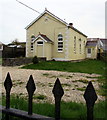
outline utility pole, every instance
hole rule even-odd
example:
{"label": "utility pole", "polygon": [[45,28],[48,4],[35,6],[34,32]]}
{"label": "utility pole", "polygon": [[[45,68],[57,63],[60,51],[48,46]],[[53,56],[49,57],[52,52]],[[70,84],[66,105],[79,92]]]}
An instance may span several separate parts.
{"label": "utility pole", "polygon": [[105,3],[105,38],[107,38],[107,0]]}

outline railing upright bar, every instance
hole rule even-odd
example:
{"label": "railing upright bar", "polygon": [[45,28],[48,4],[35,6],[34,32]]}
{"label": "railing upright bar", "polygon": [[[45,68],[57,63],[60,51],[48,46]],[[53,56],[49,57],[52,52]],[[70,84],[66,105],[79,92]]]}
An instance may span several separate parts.
{"label": "railing upright bar", "polygon": [[[12,86],[12,81],[9,73],[8,73],[4,83],[4,85],[6,92],[6,109],[9,109],[10,107],[10,93]],[[7,120],[9,120],[9,115],[7,114],[6,113],[5,118]]]}
{"label": "railing upright bar", "polygon": [[54,87],[52,91],[54,95],[55,99],[55,120],[60,120],[60,107],[61,99],[64,94],[64,91],[62,87],[59,79],[57,77],[56,83],[55,81]]}
{"label": "railing upright bar", "polygon": [[93,110],[95,102],[97,99],[97,95],[93,86],[92,82],[91,81],[89,82],[84,94],[84,97],[86,101],[87,109],[87,120],[93,120],[94,116],[93,118]]}

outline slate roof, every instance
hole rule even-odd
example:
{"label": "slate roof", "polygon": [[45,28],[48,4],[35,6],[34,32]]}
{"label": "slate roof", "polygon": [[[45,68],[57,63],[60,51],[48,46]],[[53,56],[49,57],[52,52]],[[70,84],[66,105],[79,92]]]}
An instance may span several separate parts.
{"label": "slate roof", "polygon": [[46,35],[39,33],[39,34],[35,39],[34,41],[36,41],[39,37],[44,39],[46,42],[53,43],[53,41],[49,39]]}
{"label": "slate roof", "polygon": [[100,39],[103,44],[107,45],[107,39]]}
{"label": "slate roof", "polygon": [[107,39],[100,39],[100,40],[103,44],[102,48],[107,51]]}
{"label": "slate roof", "polygon": [[97,45],[97,41],[87,41],[86,46],[87,47],[91,46],[89,47],[95,47]]}
{"label": "slate roof", "polygon": [[0,40],[0,44],[4,44],[1,42]]}
{"label": "slate roof", "polygon": [[99,38],[88,38],[87,41],[99,41],[101,39]]}

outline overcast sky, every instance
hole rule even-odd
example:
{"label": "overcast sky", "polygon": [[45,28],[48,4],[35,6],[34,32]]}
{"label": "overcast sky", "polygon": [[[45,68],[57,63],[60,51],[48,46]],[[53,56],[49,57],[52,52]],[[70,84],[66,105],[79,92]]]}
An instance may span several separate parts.
{"label": "overcast sky", "polygon": [[[89,37],[105,38],[105,0],[18,0],[24,3],[33,8],[41,13],[45,10],[45,7],[51,12],[60,18],[64,20],[64,18],[67,23],[71,22],[74,26],[75,27],[79,30],[85,34]],[[0,0],[0,41],[4,43],[8,43],[17,38],[20,41],[26,41],[26,32],[25,27],[36,18],[39,14],[22,5],[15,0]]]}

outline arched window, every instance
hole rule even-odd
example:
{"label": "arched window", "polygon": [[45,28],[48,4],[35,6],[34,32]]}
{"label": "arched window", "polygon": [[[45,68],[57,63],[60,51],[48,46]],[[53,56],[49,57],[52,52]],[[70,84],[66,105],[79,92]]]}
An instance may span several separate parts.
{"label": "arched window", "polygon": [[33,34],[31,37],[31,41],[34,41],[35,37]]}
{"label": "arched window", "polygon": [[33,42],[35,38],[35,36],[33,34],[31,37],[31,51],[33,51]]}
{"label": "arched window", "polygon": [[58,36],[58,52],[62,52],[63,50],[63,36],[64,35],[60,34]]}

